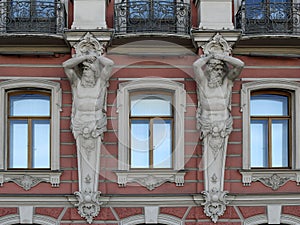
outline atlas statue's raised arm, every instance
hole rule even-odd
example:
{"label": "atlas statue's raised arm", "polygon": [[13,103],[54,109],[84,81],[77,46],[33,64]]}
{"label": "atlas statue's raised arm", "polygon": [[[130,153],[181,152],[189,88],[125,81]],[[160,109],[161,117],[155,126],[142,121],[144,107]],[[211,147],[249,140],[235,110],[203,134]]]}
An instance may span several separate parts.
{"label": "atlas statue's raised arm", "polygon": [[95,56],[88,55],[85,55],[73,58],[72,58],[68,60],[63,63],[64,70],[66,74],[73,85],[79,78],[80,78],[78,72],[79,70],[78,65],[85,61],[91,60],[95,60],[96,59]]}
{"label": "atlas statue's raised arm", "polygon": [[[100,65],[102,68],[102,70],[101,75],[104,80],[108,80],[110,78],[112,70],[114,63],[112,60],[103,56],[98,56],[97,59],[100,64]],[[96,74],[96,76],[100,76],[100,74]]]}
{"label": "atlas statue's raised arm", "polygon": [[197,60],[193,63],[194,72],[195,74],[195,78],[194,78],[196,82],[197,83],[201,82],[204,78],[205,80],[205,75],[204,71],[202,67],[206,65],[209,60],[213,58],[213,55],[207,55],[209,56],[202,57]]}
{"label": "atlas statue's raised arm", "polygon": [[226,63],[230,64],[233,68],[230,69],[227,75],[227,77],[229,80],[233,80],[237,78],[240,74],[244,66],[244,62],[243,62],[237,58],[236,58],[226,55],[217,54],[213,57],[216,59],[218,59],[225,62]]}

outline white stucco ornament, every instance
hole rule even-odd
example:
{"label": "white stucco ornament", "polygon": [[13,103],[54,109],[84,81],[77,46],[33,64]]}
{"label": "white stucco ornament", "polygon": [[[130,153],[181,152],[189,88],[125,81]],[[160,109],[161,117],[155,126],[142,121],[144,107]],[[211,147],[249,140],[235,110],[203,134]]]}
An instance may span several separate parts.
{"label": "white stucco ornament", "polygon": [[107,128],[106,106],[108,81],[111,75],[113,61],[101,55],[104,51],[103,46],[88,32],[79,43],[75,46],[76,54],[70,59],[63,63],[64,70],[68,77],[72,88],[72,94],[73,100],[72,104],[71,127],[73,135],[76,140],[78,163],[79,191],[74,193],[78,201],[75,205],[78,209],[78,213],[87,220],[88,223],[92,223],[93,217],[97,216],[100,210],[100,192],[98,192],[98,182],[100,163],[100,151],[103,135]]}
{"label": "white stucco ornament", "polygon": [[201,133],[201,137],[204,143],[203,148],[204,169],[205,177],[205,191],[202,193],[205,200],[204,207],[204,212],[211,218],[213,222],[217,222],[219,216],[223,215],[226,208],[226,196],[227,192],[223,191],[224,179],[224,173],[228,138],[232,130],[233,120],[231,114],[231,98],[234,81],[242,71],[244,64],[241,60],[230,56],[231,49],[227,42],[220,34],[216,34],[203,48],[204,54],[197,60],[193,64],[195,76],[194,78],[197,84],[197,88],[198,106],[196,115],[197,123],[197,127]]}

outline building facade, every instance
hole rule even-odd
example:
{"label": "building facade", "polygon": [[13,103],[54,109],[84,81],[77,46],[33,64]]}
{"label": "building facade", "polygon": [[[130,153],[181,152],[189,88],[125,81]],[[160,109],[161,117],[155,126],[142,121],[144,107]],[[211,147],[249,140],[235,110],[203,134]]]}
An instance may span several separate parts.
{"label": "building facade", "polygon": [[296,0],[163,0],[59,0],[5,0],[0,2],[0,214],[0,225],[27,224],[56,225],[61,224],[118,224],[122,225],[145,224],[189,225],[208,224],[254,225],[263,224],[300,224],[300,120],[300,45],[299,36],[300,2]]}

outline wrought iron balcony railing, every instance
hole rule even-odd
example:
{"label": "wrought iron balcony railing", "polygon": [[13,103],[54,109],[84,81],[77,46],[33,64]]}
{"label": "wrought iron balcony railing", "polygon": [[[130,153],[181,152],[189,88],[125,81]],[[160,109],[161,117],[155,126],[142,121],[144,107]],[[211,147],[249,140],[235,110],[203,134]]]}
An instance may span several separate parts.
{"label": "wrought iron balcony railing", "polygon": [[244,34],[291,34],[300,35],[300,3],[275,2],[263,3],[247,4],[245,0],[243,0],[240,8],[236,16],[236,28],[241,29]]}
{"label": "wrought iron balcony railing", "polygon": [[145,1],[133,0],[122,0],[122,3],[115,3],[114,8],[114,26],[116,34],[139,33],[161,33],[184,34],[189,34],[191,25],[191,12],[190,5],[182,1],[166,0],[149,0]]}
{"label": "wrought iron balcony railing", "polygon": [[6,1],[0,1],[0,33],[62,33],[65,26],[65,21],[66,16],[64,4],[58,1],[50,0],[10,0]]}

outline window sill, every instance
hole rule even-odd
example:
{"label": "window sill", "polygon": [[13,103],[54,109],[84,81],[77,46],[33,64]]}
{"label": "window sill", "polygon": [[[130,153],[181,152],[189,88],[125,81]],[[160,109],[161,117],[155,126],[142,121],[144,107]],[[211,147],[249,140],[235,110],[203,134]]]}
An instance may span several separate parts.
{"label": "window sill", "polygon": [[300,170],[278,169],[254,169],[250,170],[241,170],[240,172],[242,175],[242,181],[244,186],[250,186],[252,182],[259,181],[264,184],[264,185],[273,189],[273,190],[277,190],[280,187],[284,185],[289,181],[295,181],[299,186],[300,184]]}
{"label": "window sill", "polygon": [[166,170],[143,170],[139,171],[135,170],[136,171],[117,171],[115,172],[118,178],[118,181],[119,187],[126,187],[128,182],[129,183],[137,183],[145,187],[149,190],[153,190],[157,187],[161,185],[166,182],[170,182],[174,183],[179,187],[184,185],[184,177],[186,172],[181,170],[182,171]]}
{"label": "window sill", "polygon": [[33,187],[42,182],[51,183],[52,187],[59,187],[60,181],[60,177],[62,173],[63,172],[55,171],[22,171],[18,170],[20,171],[0,171],[0,186],[2,186],[7,182],[13,182],[24,189],[25,191],[29,190]]}

